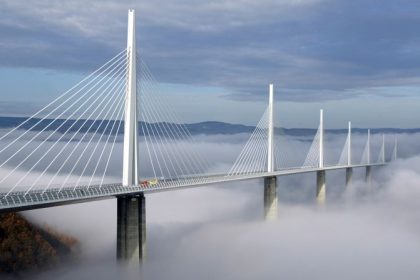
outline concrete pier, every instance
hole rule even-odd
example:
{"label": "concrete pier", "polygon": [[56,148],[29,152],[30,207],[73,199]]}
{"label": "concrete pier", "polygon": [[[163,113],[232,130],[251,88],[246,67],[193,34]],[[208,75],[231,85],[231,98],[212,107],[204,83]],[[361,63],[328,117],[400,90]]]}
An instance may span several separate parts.
{"label": "concrete pier", "polygon": [[318,205],[325,205],[326,199],[326,177],[325,170],[321,171],[318,171],[317,174],[317,181],[316,200]]}
{"label": "concrete pier", "polygon": [[372,180],[372,167],[370,166],[366,166],[365,181],[370,189],[371,186]]}
{"label": "concrete pier", "polygon": [[345,185],[347,198],[347,202],[352,203],[353,193],[352,182],[353,172],[353,168],[349,168],[351,167],[347,168],[346,169],[346,174]]}
{"label": "concrete pier", "polygon": [[264,178],[264,216],[265,220],[274,220],[277,218],[278,210],[277,186],[277,178],[275,177],[268,177]]}
{"label": "concrete pier", "polygon": [[117,259],[129,263],[139,263],[145,258],[146,250],[146,222],[145,199],[144,194],[132,196],[117,197]]}
{"label": "concrete pier", "polygon": [[352,183],[353,172],[353,168],[346,168],[346,188],[348,188]]}

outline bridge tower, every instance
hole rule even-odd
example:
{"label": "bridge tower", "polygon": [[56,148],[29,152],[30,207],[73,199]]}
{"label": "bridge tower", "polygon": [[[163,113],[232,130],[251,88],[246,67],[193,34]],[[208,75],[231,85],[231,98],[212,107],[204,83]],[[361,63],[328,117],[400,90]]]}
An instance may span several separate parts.
{"label": "bridge tower", "polygon": [[348,167],[346,169],[346,187],[348,187],[351,185],[353,173],[353,168],[351,167],[352,163],[351,150],[351,145],[352,141],[351,134],[351,122],[349,122],[348,125],[347,152],[348,159],[347,163]]}
{"label": "bridge tower", "polygon": [[[277,180],[276,176],[270,176],[264,178],[264,216],[266,220],[272,220],[276,219],[278,210],[277,185]],[[274,172],[274,120],[273,116],[274,102],[273,94],[274,96],[273,88],[273,84],[269,84],[269,94],[268,117],[268,127],[267,131],[268,135],[268,139],[267,172],[270,173]]]}
{"label": "bridge tower", "polygon": [[[323,205],[325,204],[326,196],[326,174],[325,170],[321,170],[317,171],[317,181],[316,200],[319,205]],[[319,168],[322,169],[324,168],[324,126],[323,115],[323,111],[321,108],[320,113],[319,138]]]}
{"label": "bridge tower", "polygon": [[[123,163],[122,185],[126,187],[138,186],[138,173],[139,164],[138,143],[138,121],[137,98],[136,58],[135,10],[128,10],[128,17],[127,48],[127,63],[128,61],[125,107],[124,130]],[[138,263],[145,255],[146,234],[145,219],[145,198],[143,194],[124,196],[117,197],[117,257],[119,260]]]}

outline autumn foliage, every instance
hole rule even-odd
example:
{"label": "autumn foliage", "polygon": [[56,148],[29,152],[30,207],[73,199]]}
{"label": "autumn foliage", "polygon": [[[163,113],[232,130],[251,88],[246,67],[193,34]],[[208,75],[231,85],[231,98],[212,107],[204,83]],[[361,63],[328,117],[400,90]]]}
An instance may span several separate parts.
{"label": "autumn foliage", "polygon": [[41,228],[30,223],[20,215],[16,213],[9,213],[7,214],[0,214],[0,273],[16,273],[34,271],[56,266],[62,262],[65,257],[69,255],[76,244],[77,240],[71,237],[58,233],[50,228],[46,227]]}

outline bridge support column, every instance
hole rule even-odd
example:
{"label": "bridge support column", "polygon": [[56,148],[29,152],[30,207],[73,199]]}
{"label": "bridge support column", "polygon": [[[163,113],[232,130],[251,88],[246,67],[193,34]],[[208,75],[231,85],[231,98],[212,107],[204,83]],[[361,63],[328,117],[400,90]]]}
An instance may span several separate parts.
{"label": "bridge support column", "polygon": [[278,208],[277,187],[277,178],[275,177],[268,177],[264,178],[264,216],[265,220],[274,220],[277,218]]}
{"label": "bridge support column", "polygon": [[145,258],[146,248],[146,222],[145,199],[144,194],[133,196],[117,197],[117,258],[118,260],[130,263],[138,263]]}
{"label": "bridge support column", "polygon": [[353,168],[346,168],[346,188],[348,188],[352,183],[353,172]]}
{"label": "bridge support column", "polygon": [[370,166],[366,166],[365,181],[370,189],[371,186],[372,180],[372,167]]}
{"label": "bridge support column", "polygon": [[318,205],[325,205],[326,199],[326,177],[325,170],[323,170],[317,172],[317,183],[316,200]]}
{"label": "bridge support column", "polygon": [[348,201],[349,202],[350,202],[351,204],[353,195],[352,182],[353,172],[353,168],[349,167],[350,168],[346,168],[346,179],[345,184]]}

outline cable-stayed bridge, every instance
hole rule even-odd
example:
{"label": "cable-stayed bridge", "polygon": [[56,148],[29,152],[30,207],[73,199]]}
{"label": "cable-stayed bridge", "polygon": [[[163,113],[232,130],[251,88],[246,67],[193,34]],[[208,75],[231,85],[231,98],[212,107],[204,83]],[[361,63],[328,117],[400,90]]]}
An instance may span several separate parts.
{"label": "cable-stayed bridge", "polygon": [[321,204],[325,199],[325,172],[329,170],[346,169],[346,185],[351,184],[352,168],[366,167],[366,179],[370,180],[372,167],[386,164],[387,159],[397,157],[397,141],[391,155],[387,157],[384,136],[379,149],[372,151],[370,132],[368,130],[362,153],[358,159],[352,153],[352,135],[350,122],[347,137],[340,155],[332,162],[326,159],[325,133],[322,109],[318,128],[306,152],[295,148],[287,135],[275,133],[274,118],[273,84],[269,88],[269,101],[266,109],[251,135],[229,170],[222,172],[212,172],[213,164],[195,148],[197,142],[187,128],[178,118],[170,104],[161,96],[159,85],[136,48],[134,11],[129,10],[127,47],[85,78],[29,118],[0,136],[0,211],[18,211],[114,197],[118,197],[118,257],[125,259],[144,256],[145,228],[145,194],[247,179],[265,178],[264,189],[265,215],[269,218],[275,215],[277,202],[276,189],[276,176],[313,172],[317,174],[316,198]]}

